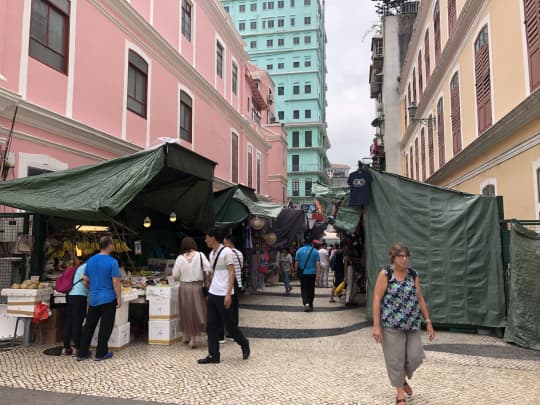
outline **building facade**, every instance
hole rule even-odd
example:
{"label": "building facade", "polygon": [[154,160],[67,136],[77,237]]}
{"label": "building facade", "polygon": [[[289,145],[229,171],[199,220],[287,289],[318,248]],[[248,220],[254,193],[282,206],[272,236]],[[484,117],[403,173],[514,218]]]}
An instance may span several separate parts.
{"label": "building facade", "polygon": [[331,146],[327,135],[326,114],[326,71],[325,56],[326,38],[324,26],[324,4],[317,0],[288,0],[272,1],[250,0],[222,0],[224,8],[230,15],[239,33],[244,40],[251,62],[269,72],[275,84],[276,90],[269,101],[275,103],[275,116],[270,116],[270,122],[281,122],[286,130],[288,141],[288,196],[296,204],[309,203],[312,199],[311,194],[312,184],[316,182],[328,184],[329,180],[324,170],[330,166],[325,152]]}
{"label": "building facade", "polygon": [[540,2],[527,0],[500,1],[494,0],[422,0],[410,42],[400,81],[401,109],[401,164],[403,173],[413,179],[477,194],[504,196],[504,212],[506,218],[540,219],[540,41],[537,33],[540,28]]}
{"label": "building facade", "polygon": [[253,188],[259,193],[283,204],[287,168],[283,158],[286,151],[286,134],[279,124],[266,124],[274,106],[267,103],[267,95],[274,92],[273,82],[267,74],[249,63],[242,41],[218,0],[160,2],[149,0],[23,0],[0,3],[0,119],[0,146],[3,156],[16,108],[17,112],[8,155],[9,170],[3,173],[7,179],[89,164],[135,152],[155,145],[160,137],[174,138],[183,146],[216,162],[215,189],[239,183]]}
{"label": "building facade", "polygon": [[326,169],[328,176],[330,180],[330,187],[337,188],[345,187],[349,187],[347,182],[350,170],[350,166],[346,164],[332,163],[330,168]]}

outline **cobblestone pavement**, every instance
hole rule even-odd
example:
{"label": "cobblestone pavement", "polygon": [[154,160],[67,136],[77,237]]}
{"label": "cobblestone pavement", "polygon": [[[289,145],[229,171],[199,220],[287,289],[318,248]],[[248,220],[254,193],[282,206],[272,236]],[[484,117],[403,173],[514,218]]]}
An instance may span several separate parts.
{"label": "cobblestone pavement", "polygon": [[[394,392],[389,385],[384,366],[381,348],[371,338],[371,328],[365,318],[363,307],[343,309],[343,303],[328,303],[329,289],[317,289],[314,313],[304,313],[301,309],[301,301],[297,293],[285,298],[282,285],[268,288],[261,294],[243,296],[241,300],[240,322],[251,342],[252,354],[248,361],[242,361],[240,347],[229,341],[221,347],[221,365],[197,365],[196,360],[206,355],[206,346],[204,342],[194,350],[180,343],[169,346],[150,346],[143,342],[136,342],[115,354],[113,359],[102,362],[87,361],[77,362],[71,357],[46,356],[41,353],[47,346],[20,347],[0,353],[0,405],[2,401],[2,387],[7,387],[167,403],[192,404],[395,404]],[[540,354],[516,348],[494,337],[440,331],[434,343],[428,343],[425,334],[426,360],[411,382],[415,394],[408,399],[408,404],[540,404]]]}

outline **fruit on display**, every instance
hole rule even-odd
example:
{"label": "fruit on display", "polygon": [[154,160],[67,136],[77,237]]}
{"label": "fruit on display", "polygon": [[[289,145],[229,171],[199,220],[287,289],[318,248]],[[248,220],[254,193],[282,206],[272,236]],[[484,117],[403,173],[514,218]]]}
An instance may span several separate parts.
{"label": "fruit on display", "polygon": [[21,287],[22,286],[18,283],[13,283],[10,288],[13,289],[20,289]]}

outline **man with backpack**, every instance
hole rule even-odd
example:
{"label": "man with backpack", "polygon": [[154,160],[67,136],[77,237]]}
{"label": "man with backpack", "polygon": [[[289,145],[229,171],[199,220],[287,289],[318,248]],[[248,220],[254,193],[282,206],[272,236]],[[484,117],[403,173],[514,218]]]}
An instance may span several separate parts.
{"label": "man with backpack", "polygon": [[92,257],[88,260],[84,275],[85,279],[89,282],[89,307],[84,328],[80,347],[76,357],[78,361],[89,359],[92,356],[89,350],[90,343],[99,320],[100,326],[96,351],[95,360],[99,361],[112,358],[113,353],[108,351],[108,341],[113,330],[116,311],[122,305],[121,296],[121,292],[120,273],[118,263],[111,255],[114,250],[114,246],[112,238],[108,236],[102,236],[99,242],[100,252]]}
{"label": "man with backpack", "polygon": [[295,257],[295,268],[300,278],[301,284],[301,292],[304,308],[304,312],[312,312],[315,293],[315,286],[317,274],[320,274],[320,258],[319,253],[312,244],[312,238],[308,233],[305,238],[304,246],[297,250]]}

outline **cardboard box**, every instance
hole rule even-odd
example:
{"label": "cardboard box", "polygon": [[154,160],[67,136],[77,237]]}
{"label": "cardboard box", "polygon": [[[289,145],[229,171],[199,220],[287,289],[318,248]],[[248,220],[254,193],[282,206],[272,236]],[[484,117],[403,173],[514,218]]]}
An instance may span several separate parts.
{"label": "cardboard box", "polygon": [[149,301],[156,299],[163,298],[174,298],[178,299],[179,287],[175,286],[165,285],[167,286],[150,286],[146,288],[146,296]]}
{"label": "cardboard box", "polygon": [[174,319],[170,320],[160,320],[158,321],[150,320],[148,324],[148,334],[149,332],[148,341],[149,344],[164,345],[169,345],[180,339],[180,336],[178,332],[179,326],[178,319]]}
{"label": "cardboard box", "polygon": [[52,308],[50,317],[45,321],[43,321],[41,327],[44,329],[58,329],[62,330],[64,322],[65,314],[65,307],[58,307],[56,308]]}
{"label": "cardboard box", "polygon": [[[115,325],[108,342],[108,347],[111,349],[119,349],[123,348],[129,344],[130,340],[130,323],[128,322],[122,325]],[[96,347],[98,342],[99,324],[98,323],[91,342],[91,347]]]}
{"label": "cardboard box", "polygon": [[35,326],[34,324],[34,328],[38,328],[35,331],[35,335],[36,341],[42,344],[54,344],[58,342],[63,342],[63,330],[60,328],[51,328],[47,329],[43,328],[39,330],[40,326]]}
{"label": "cardboard box", "polygon": [[149,302],[149,320],[169,320],[177,318],[179,314],[179,300],[177,296],[174,296],[169,298],[165,297],[153,298]]}
{"label": "cardboard box", "polygon": [[1,294],[3,296],[7,296],[8,302],[7,301],[8,306],[7,311],[8,316],[29,317],[34,317],[35,304],[42,302],[50,306],[50,297],[52,293],[52,288],[48,287],[43,289],[2,289]]}

